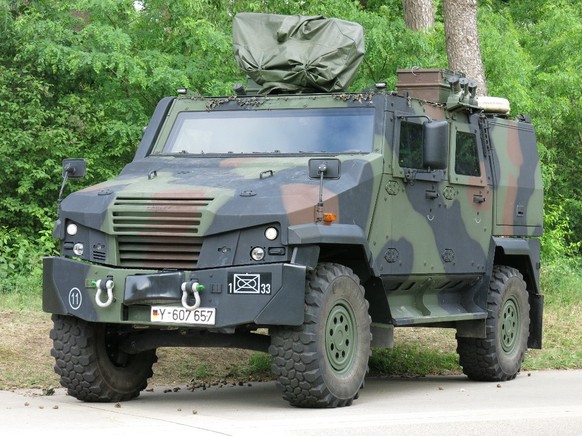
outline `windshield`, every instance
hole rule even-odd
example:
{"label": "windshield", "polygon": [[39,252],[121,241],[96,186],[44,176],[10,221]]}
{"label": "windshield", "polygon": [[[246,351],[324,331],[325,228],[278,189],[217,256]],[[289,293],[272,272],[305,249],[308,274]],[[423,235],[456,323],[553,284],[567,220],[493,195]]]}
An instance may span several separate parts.
{"label": "windshield", "polygon": [[166,154],[253,153],[360,153],[372,151],[374,132],[374,108],[327,108],[322,109],[255,110],[249,111],[179,112],[162,152]]}

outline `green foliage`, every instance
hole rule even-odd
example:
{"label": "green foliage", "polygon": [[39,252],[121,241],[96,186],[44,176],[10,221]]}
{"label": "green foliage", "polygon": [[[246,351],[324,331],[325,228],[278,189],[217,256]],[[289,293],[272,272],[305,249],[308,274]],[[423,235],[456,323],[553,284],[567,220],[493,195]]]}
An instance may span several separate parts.
{"label": "green foliage", "polygon": [[258,352],[252,352],[246,362],[240,362],[236,366],[232,366],[229,371],[227,377],[257,379],[268,378],[272,378],[271,368],[272,358],[268,353]]}
{"label": "green foliage", "polygon": [[29,240],[16,229],[9,229],[5,227],[0,227],[0,294],[7,294],[12,293],[23,296],[32,295],[38,297],[41,287],[42,263],[39,245],[48,250],[54,244],[52,238],[46,234],[39,237],[37,243],[34,243]]}
{"label": "green foliage", "polygon": [[534,72],[534,67],[527,52],[521,46],[519,40],[519,32],[510,14],[504,11],[494,13],[490,8],[482,7],[479,11],[479,30],[482,55],[488,86],[488,94],[507,98],[511,103],[513,114],[531,113],[534,100],[531,91],[531,78]]}
{"label": "green foliage", "polygon": [[[66,189],[77,189],[114,176],[132,159],[142,131],[158,100],[182,86],[205,95],[231,95],[233,84],[244,80],[231,51],[231,19],[237,13],[243,11],[335,17],[361,23],[365,29],[366,57],[351,89],[355,91],[384,80],[392,90],[396,85],[396,69],[416,66],[446,68],[446,54],[441,1],[436,1],[436,23],[429,32],[413,32],[405,27],[401,0],[369,0],[365,2],[346,0],[313,1],[293,0],[140,0],[72,0],[50,1],[0,0],[0,165],[3,169],[0,200],[0,226],[18,229],[20,237],[4,247],[5,257],[30,249],[22,241],[36,241],[38,232],[49,230],[56,213],[55,201],[61,184],[61,160],[68,157],[86,157],[89,176]],[[490,94],[509,98],[513,114],[529,113],[536,125],[543,165],[545,191],[545,230],[543,254],[547,260],[579,253],[582,236],[582,184],[575,182],[582,156],[582,111],[578,110],[582,95],[582,9],[576,0],[505,1],[487,0],[479,4],[479,25],[482,53]]]}
{"label": "green foliage", "polygon": [[571,229],[570,220],[563,203],[557,202],[553,202],[545,205],[544,220],[545,231],[542,237],[542,256],[545,261],[554,263],[560,261],[566,256],[576,256],[581,247],[581,241],[573,242],[572,239],[573,232]]}
{"label": "green foliage", "polygon": [[581,320],[582,306],[582,258],[578,257],[551,262],[543,265],[540,277],[541,288],[545,296],[543,349],[529,351],[523,366],[528,369],[545,369],[549,368],[562,369],[582,369],[582,324]]}
{"label": "green foliage", "polygon": [[491,0],[480,4],[479,15],[480,39],[490,94],[506,97],[510,100],[513,114],[528,113],[536,127],[541,158],[545,192],[545,232],[542,242],[544,260],[548,261],[581,253],[582,227],[582,188],[576,180],[582,156],[582,112],[579,107],[582,100],[582,76],[578,73],[582,65],[582,9],[579,2],[566,0],[543,0],[535,2],[516,0],[509,2]]}
{"label": "green foliage", "polygon": [[250,357],[248,366],[247,375],[260,374],[270,373],[271,371],[272,358],[269,354],[260,352],[254,352]]}
{"label": "green foliage", "polygon": [[194,378],[197,379],[203,379],[209,377],[210,373],[210,370],[207,364],[204,363],[197,366],[194,372]]}
{"label": "green foliage", "polygon": [[541,288],[545,296],[545,302],[550,306],[567,308],[571,309],[582,304],[582,258],[572,258],[568,259],[549,263],[543,266],[541,276]]}
{"label": "green foliage", "polygon": [[[544,178],[546,193],[546,231],[559,239],[563,248],[562,255],[570,255],[573,249],[580,254],[582,235],[582,186],[577,181],[582,154],[582,112],[579,105],[582,100],[582,77],[579,73],[582,63],[582,8],[580,2],[563,0],[557,1],[544,0],[532,3],[524,0],[511,1],[506,10],[513,16],[519,32],[514,37],[528,54],[533,69],[528,81],[533,102],[528,109],[536,126],[545,171]],[[554,239],[546,237],[543,242],[551,244]]]}

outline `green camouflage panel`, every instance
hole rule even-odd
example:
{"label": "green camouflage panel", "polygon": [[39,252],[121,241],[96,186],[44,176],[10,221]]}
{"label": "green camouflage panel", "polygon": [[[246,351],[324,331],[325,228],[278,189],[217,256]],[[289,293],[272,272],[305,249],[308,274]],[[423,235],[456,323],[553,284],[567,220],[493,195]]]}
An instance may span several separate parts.
{"label": "green camouflage panel", "polygon": [[529,158],[533,154],[537,154],[535,135],[533,125],[502,119],[495,119],[486,121],[486,129],[490,142],[490,149],[493,154],[492,164],[495,190],[495,218],[493,234],[503,236],[541,236],[543,223],[543,187],[539,160]]}
{"label": "green camouflage panel", "polygon": [[[530,292],[538,293],[539,248],[529,237],[541,234],[541,178],[533,128],[528,122],[511,120],[460,104],[450,111],[444,102],[429,102],[378,90],[356,94],[339,93],[207,98],[186,96],[161,100],[134,159],[117,178],[70,195],[62,203],[54,235],[62,241],[62,257],[46,258],[43,299],[46,312],[70,314],[94,321],[165,325],[155,320],[152,307],[181,306],[181,284],[195,282],[202,285],[200,308],[216,309],[212,324],[176,324],[199,328],[232,329],[241,325],[297,325],[303,322],[305,272],[321,261],[341,262],[354,270],[364,284],[373,322],[398,325],[442,323],[472,332],[475,320],[485,319],[487,286],[496,255],[525,255],[533,271],[524,271]],[[112,303],[103,309],[96,299],[97,281],[109,278],[114,282]],[[250,256],[256,247],[265,253],[259,261]],[[317,171],[321,166],[332,169],[322,179]]]}
{"label": "green camouflage panel", "polygon": [[[372,226],[373,249],[377,273],[382,279],[393,321],[398,325],[479,319],[487,316],[482,306],[478,306],[472,294],[478,291],[474,284],[485,274],[491,241],[492,211],[492,192],[487,180],[486,164],[478,143],[475,147],[476,167],[462,174],[455,172],[455,155],[457,131],[472,133],[477,129],[477,120],[464,113],[455,114],[448,128],[449,150],[446,169],[430,171],[422,168],[421,161],[402,157],[405,136],[402,127],[404,123],[411,124],[421,135],[421,122],[427,122],[422,118],[404,118],[408,113],[423,114],[434,120],[452,119],[453,115],[444,112],[443,107],[412,99],[405,105],[395,105],[395,110],[388,113],[387,141],[390,145],[386,151],[392,171],[384,175]],[[480,141],[478,135],[474,135],[475,141]]]}

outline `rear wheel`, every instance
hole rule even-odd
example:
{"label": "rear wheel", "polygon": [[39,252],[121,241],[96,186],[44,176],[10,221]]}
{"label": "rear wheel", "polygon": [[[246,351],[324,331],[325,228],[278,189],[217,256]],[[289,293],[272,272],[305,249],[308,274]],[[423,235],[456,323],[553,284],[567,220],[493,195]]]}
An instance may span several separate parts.
{"label": "rear wheel", "polygon": [[370,352],[370,317],[368,313],[368,303],[364,297],[364,290],[355,274],[345,266],[329,263],[322,263],[309,275],[306,287],[306,309],[304,324],[298,328],[281,328],[271,333],[272,341],[269,351],[273,358],[272,368],[283,391],[283,398],[293,406],[302,407],[338,407],[350,405],[357,396],[366,374]]}
{"label": "rear wheel", "polygon": [[488,317],[486,321],[486,339],[457,337],[458,344],[457,349],[463,371],[470,379],[482,381],[504,381],[514,379],[520,370],[526,352],[529,333],[529,308],[528,295],[525,283],[519,271],[513,268],[505,266],[494,266],[488,297]]}
{"label": "rear wheel", "polygon": [[134,355],[121,352],[118,347],[123,337],[113,325],[92,323],[70,316],[53,315],[54,327],[49,334],[54,343],[50,354],[55,358],[55,371],[60,377],[60,384],[67,389],[69,394],[80,400],[90,402],[115,402],[128,400],[136,397],[147,385],[147,379],[153,375],[152,368],[157,359],[155,350],[146,351]]}

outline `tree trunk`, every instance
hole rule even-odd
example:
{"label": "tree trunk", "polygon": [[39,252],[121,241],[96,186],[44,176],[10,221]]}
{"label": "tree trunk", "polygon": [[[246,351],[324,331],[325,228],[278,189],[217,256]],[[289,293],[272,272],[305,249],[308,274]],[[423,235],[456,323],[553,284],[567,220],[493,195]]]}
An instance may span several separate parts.
{"label": "tree trunk", "polygon": [[403,0],[404,17],[406,26],[412,30],[417,31],[425,31],[431,29],[434,25],[435,15],[434,0]]}
{"label": "tree trunk", "polygon": [[477,95],[487,95],[487,88],[481,54],[477,26],[477,0],[443,0],[446,45],[449,69],[465,73],[468,79],[474,80],[477,84]]}

